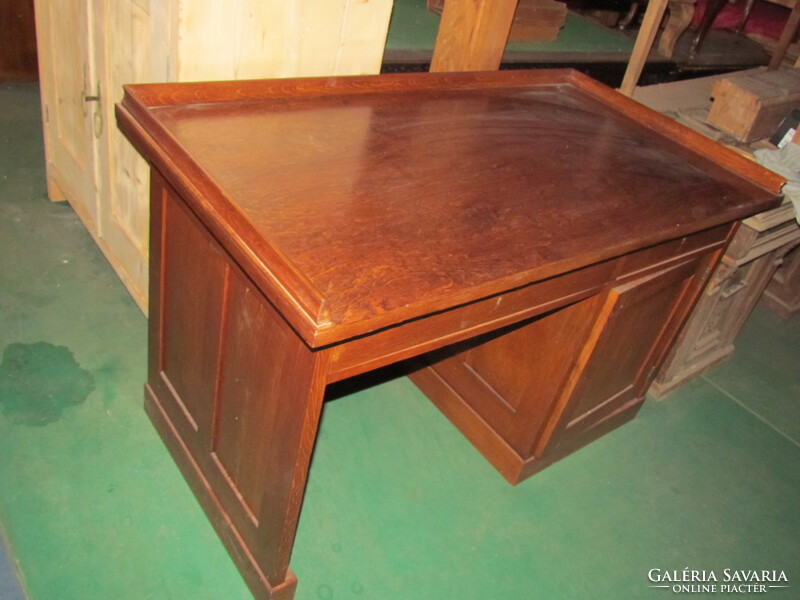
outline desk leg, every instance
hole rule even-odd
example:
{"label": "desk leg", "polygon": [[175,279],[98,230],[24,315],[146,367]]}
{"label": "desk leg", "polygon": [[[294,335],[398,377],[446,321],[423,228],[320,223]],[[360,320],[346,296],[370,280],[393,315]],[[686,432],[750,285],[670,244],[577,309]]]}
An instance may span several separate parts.
{"label": "desk leg", "polygon": [[256,598],[287,600],[292,599],[297,580],[288,567],[324,394],[328,353],[311,351],[229,257],[182,201],[155,177],[152,207],[152,236],[150,348],[146,409]]}

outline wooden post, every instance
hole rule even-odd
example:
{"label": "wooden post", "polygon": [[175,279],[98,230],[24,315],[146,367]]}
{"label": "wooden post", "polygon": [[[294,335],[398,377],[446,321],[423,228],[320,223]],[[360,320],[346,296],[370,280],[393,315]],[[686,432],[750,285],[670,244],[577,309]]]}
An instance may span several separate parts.
{"label": "wooden post", "polygon": [[430,72],[498,70],[513,20],[518,0],[447,0],[443,10],[430,68]]}
{"label": "wooden post", "polygon": [[783,30],[777,45],[769,63],[767,70],[771,71],[779,69],[788,48],[795,36],[800,25],[800,2],[795,2],[786,24]]}
{"label": "wooden post", "polygon": [[638,36],[619,91],[627,96],[631,96],[637,84],[645,62],[648,56],[667,5],[668,0],[652,0],[648,4]]}

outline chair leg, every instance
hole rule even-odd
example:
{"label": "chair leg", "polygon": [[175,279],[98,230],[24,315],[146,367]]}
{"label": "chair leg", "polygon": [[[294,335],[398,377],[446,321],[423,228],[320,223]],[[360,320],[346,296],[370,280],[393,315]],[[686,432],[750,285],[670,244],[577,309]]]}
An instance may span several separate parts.
{"label": "chair leg", "polygon": [[694,58],[697,54],[707,33],[716,17],[727,2],[727,0],[710,0],[707,4],[706,9],[691,46],[689,58]]}
{"label": "chair leg", "polygon": [[737,34],[742,32],[744,28],[749,17],[755,2],[755,0],[747,0],[744,11],[739,23],[736,28],[735,31]]}
{"label": "chair leg", "polygon": [[630,7],[627,13],[617,24],[617,28],[621,30],[625,29],[629,26],[636,16],[638,12],[639,8],[639,2],[633,2]]}
{"label": "chair leg", "polygon": [[661,54],[668,58],[672,58],[677,40],[687,29],[693,17],[695,8],[693,2],[679,2],[675,0],[671,0],[668,5],[669,14],[658,42],[658,49]]}

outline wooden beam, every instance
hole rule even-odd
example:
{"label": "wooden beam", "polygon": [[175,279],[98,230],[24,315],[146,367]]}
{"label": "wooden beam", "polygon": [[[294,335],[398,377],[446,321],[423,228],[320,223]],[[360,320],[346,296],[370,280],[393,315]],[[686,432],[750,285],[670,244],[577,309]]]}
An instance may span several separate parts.
{"label": "wooden beam", "polygon": [[648,4],[623,80],[620,91],[627,96],[631,96],[637,84],[645,62],[648,56],[666,8],[668,0],[652,0]]}
{"label": "wooden beam", "polygon": [[779,69],[790,44],[794,39],[800,26],[800,2],[796,1],[785,25],[777,45],[772,56],[769,64],[767,70],[771,71]]}
{"label": "wooden beam", "polygon": [[430,71],[471,71],[498,70],[513,20],[518,0],[447,0],[444,6],[433,54]]}

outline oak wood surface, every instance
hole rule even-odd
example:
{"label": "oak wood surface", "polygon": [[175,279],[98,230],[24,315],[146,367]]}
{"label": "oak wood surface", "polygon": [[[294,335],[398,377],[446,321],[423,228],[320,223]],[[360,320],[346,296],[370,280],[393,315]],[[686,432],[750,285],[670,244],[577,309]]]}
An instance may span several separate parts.
{"label": "oak wood surface", "polygon": [[152,181],[153,245],[151,315],[149,326],[149,368],[145,407],[254,593],[260,598],[291,599],[297,581],[288,566],[325,389],[325,373],[330,352],[323,350],[312,353],[252,283],[222,251],[215,240],[156,171]]}
{"label": "oak wood surface", "polygon": [[668,124],[635,103],[626,104],[606,89],[571,72],[523,74],[426,75],[187,86],[130,87],[120,115],[124,124],[137,118],[146,152],[159,154],[154,139],[170,152],[159,158],[174,165],[194,189],[201,219],[208,210],[237,248],[272,285],[271,300],[289,308],[287,317],[311,345],[327,344],[571,270],[685,233],[753,214],[754,203],[766,207],[774,203],[777,179],[747,164],[760,185],[728,170],[747,161],[708,146]]}

